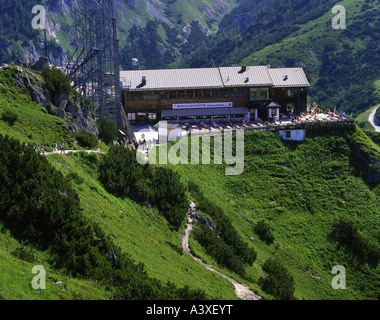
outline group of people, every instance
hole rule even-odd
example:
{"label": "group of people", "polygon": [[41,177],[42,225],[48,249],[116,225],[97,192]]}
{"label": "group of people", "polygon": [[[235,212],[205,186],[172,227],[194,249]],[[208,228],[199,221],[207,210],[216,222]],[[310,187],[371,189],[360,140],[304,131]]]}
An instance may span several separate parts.
{"label": "group of people", "polygon": [[[34,143],[34,148],[39,151],[44,155],[46,151],[46,147],[45,146],[41,146],[41,147],[36,143],[35,145]],[[65,148],[64,143],[61,143],[60,146],[61,153],[65,153]],[[56,142],[54,142],[52,146],[53,148],[53,153],[57,151],[57,148],[58,146]]]}
{"label": "group of people", "polygon": [[136,140],[129,140],[125,139],[124,142],[125,146],[132,150],[138,149],[140,145],[141,146],[143,147],[145,146],[147,142],[144,137],[144,139],[142,140],[140,139],[138,143]]}
{"label": "group of people", "polygon": [[[64,143],[61,143],[60,146],[61,153],[65,153],[65,147]],[[56,152],[57,150],[57,144],[55,141],[53,144],[53,152]]]}

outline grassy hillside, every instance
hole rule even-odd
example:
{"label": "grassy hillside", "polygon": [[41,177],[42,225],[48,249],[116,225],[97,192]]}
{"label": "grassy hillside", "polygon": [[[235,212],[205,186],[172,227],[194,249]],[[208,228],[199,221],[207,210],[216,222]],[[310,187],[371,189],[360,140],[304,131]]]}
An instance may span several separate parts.
{"label": "grassy hillside", "polygon": [[71,172],[76,172],[84,181],[75,187],[80,197],[84,214],[93,221],[99,223],[104,231],[126,252],[130,254],[134,260],[145,264],[148,274],[165,282],[170,281],[181,287],[187,284],[194,288],[205,290],[209,295],[219,299],[236,299],[232,285],[224,279],[206,270],[195,262],[187,255],[183,253],[180,233],[171,229],[167,222],[155,208],[151,211],[148,207],[139,205],[129,198],[118,198],[108,193],[97,179],[97,163],[90,163],[85,154],[78,153],[66,156],[58,155],[49,155],[49,161],[66,175]]}
{"label": "grassy hillside", "polygon": [[[262,262],[277,256],[295,279],[295,298],[300,299],[379,299],[379,278],[380,194],[379,185],[367,187],[361,176],[361,165],[354,159],[350,143],[362,142],[375,152],[380,151],[360,130],[356,134],[341,136],[319,136],[300,143],[283,142],[277,133],[269,132],[245,133],[245,169],[241,176],[225,176],[224,165],[177,165],[172,167],[182,175],[184,180],[196,183],[210,200],[223,208],[233,225],[247,244],[255,248],[259,255],[252,266],[246,266],[247,277],[252,279],[255,287],[262,274]],[[373,256],[355,251],[352,243],[346,243],[336,235],[342,220],[357,228],[352,241],[366,243],[377,253]],[[334,276],[331,271],[335,265],[344,265],[347,273],[347,290],[334,290],[330,284]],[[265,219],[269,224],[274,237],[274,243],[268,244],[260,238],[254,228],[259,221]],[[193,238],[192,244],[196,254],[210,261],[214,261]],[[253,236],[255,240],[253,244],[249,238]]]}
{"label": "grassy hillside", "polygon": [[[210,255],[192,234],[190,244],[192,252],[217,269],[249,286],[264,298],[273,299],[272,295],[263,291],[259,280],[264,274],[262,264],[270,258],[277,257],[295,280],[295,298],[300,299],[379,299],[379,277],[380,185],[366,185],[362,178],[363,164],[355,158],[352,146],[361,142],[361,150],[380,158],[380,149],[358,128],[354,133],[338,136],[317,136],[300,143],[283,142],[276,132],[254,132],[245,134],[245,169],[241,176],[226,176],[224,165],[183,165],[169,166],[181,174],[183,182],[198,185],[201,192],[210,203],[215,203],[224,211],[225,217],[217,217],[217,223],[227,218],[243,243],[258,253],[252,265],[244,265],[244,273],[233,272],[217,262],[218,257]],[[11,159],[2,149],[0,155],[4,161],[0,163],[2,201],[14,199],[4,188],[4,181],[25,204],[32,207],[31,219],[35,219],[43,207],[50,220],[49,211],[43,205],[53,198],[55,209],[56,200],[63,201],[58,193],[62,186],[72,191],[71,204],[79,215],[73,217],[98,226],[104,234],[104,241],[119,248],[117,252],[119,260],[124,261],[122,254],[144,264],[148,279],[142,274],[135,275],[143,289],[151,283],[149,279],[158,279],[162,285],[170,281],[179,288],[188,287],[206,292],[208,297],[214,299],[237,299],[232,284],[223,278],[205,269],[182,251],[181,236],[185,226],[185,216],[179,232],[172,228],[158,210],[138,203],[128,197],[117,197],[108,193],[97,178],[100,155],[83,153],[46,155],[49,163],[68,180],[49,181],[43,168],[49,168],[47,164],[29,152],[30,158],[38,164],[35,168],[23,165],[18,150],[10,148]],[[7,223],[2,219],[0,237],[0,258],[3,272],[0,277],[0,299],[110,299],[114,292],[102,282],[74,275],[68,266],[61,268],[57,262],[60,258],[72,262],[77,269],[91,270],[92,265],[82,264],[64,250],[63,256],[52,255],[49,248],[37,246],[34,240],[20,237],[8,225],[11,220],[7,215]],[[0,132],[27,143],[49,144],[53,140],[72,142],[73,137],[67,134],[60,119],[46,114],[45,110],[31,101],[27,93],[20,94],[6,74],[1,73],[0,115],[9,110],[18,116],[13,126],[4,120],[0,120]],[[31,267],[36,264],[43,264],[48,272],[47,290],[38,293],[31,288]],[[331,288],[332,268],[336,265],[343,265],[347,272],[347,290],[335,290]],[[274,237],[274,243],[264,241],[255,228],[262,219],[268,223]],[[8,181],[16,177],[28,193],[27,199],[21,198],[20,189]],[[21,170],[30,171],[40,174],[38,182],[23,178]],[[98,242],[101,236],[94,234],[90,240],[96,251],[101,249]],[[199,201],[190,187],[187,195],[190,200]],[[14,175],[6,173],[14,166],[21,171]],[[41,192],[41,198],[34,198],[42,187],[48,188],[49,192]],[[86,233],[82,233],[83,245],[89,240]],[[26,231],[35,235],[34,227],[27,226]],[[65,211],[60,210],[56,218],[61,219]],[[154,287],[165,291],[164,287],[155,283]],[[68,246],[70,242],[59,241],[56,243]],[[203,214],[207,217],[212,213],[205,210]],[[101,257],[107,261],[107,252]],[[63,286],[54,283],[62,280]],[[60,220],[50,219],[52,224]],[[75,235],[79,230],[71,229]],[[53,177],[61,177],[56,172]],[[25,220],[29,215],[21,215]],[[21,207],[16,212],[23,212]],[[65,223],[72,223],[72,218]],[[18,226],[14,219],[13,226]]]}
{"label": "grassy hillside", "polygon": [[355,119],[361,129],[366,130],[373,132],[374,130],[373,126],[372,126],[368,120],[370,113],[378,106],[376,105],[363,112],[358,115]]}
{"label": "grassy hillside", "polygon": [[[51,264],[48,253],[37,249],[16,240],[1,222],[0,227],[0,267],[2,271],[0,275],[0,299],[11,300],[109,300],[110,296],[100,284],[92,281],[77,279],[69,276],[63,272],[57,271]],[[34,290],[31,285],[32,279],[38,274],[32,273],[32,268],[37,265],[43,265],[46,271],[46,289]]]}
{"label": "grassy hillside", "polygon": [[[107,236],[119,246],[124,253],[132,257],[134,261],[144,263],[148,275],[165,283],[169,281],[182,288],[187,285],[206,292],[208,296],[217,299],[237,299],[231,283],[198,265],[191,257],[183,253],[180,232],[174,231],[155,207],[151,212],[146,206],[141,206],[128,198],[120,199],[108,193],[98,180],[98,156],[84,153],[62,155],[58,154],[46,156],[50,163],[67,177],[78,194],[83,214],[92,223],[98,223]],[[6,299],[111,299],[112,295],[109,289],[95,281],[90,281],[77,277],[70,276],[70,270],[58,268],[50,251],[35,245],[33,240],[26,241],[19,238],[5,224],[1,223],[0,244],[0,255],[4,268],[0,280],[0,297]],[[13,125],[4,120],[0,120],[0,135],[6,135],[32,145],[36,143],[49,146],[48,151],[51,151],[51,141],[63,142],[70,147],[75,148],[74,143],[75,137],[66,130],[62,119],[47,114],[45,109],[32,102],[28,92],[21,94],[13,84],[11,70],[1,73],[0,117],[10,111],[18,117]],[[30,270],[37,264],[43,265],[47,271],[47,289],[36,292],[30,285],[33,275]],[[18,251],[32,254],[16,255]],[[56,281],[62,281],[63,285],[55,285]],[[99,142],[104,150],[108,149],[105,145]]]}
{"label": "grassy hillside", "polygon": [[[45,108],[33,102],[30,96],[30,92],[26,90],[20,90],[14,83],[14,76],[17,71],[17,67],[13,66],[6,70],[0,70],[0,133],[6,134],[31,145],[37,143],[41,146],[46,146],[48,150],[52,151],[52,143],[56,141],[59,145],[62,142],[71,149],[75,148],[74,143],[75,135],[64,128],[68,124],[62,119],[48,114]],[[4,114],[13,113],[17,118],[14,123],[10,123],[2,119]],[[39,77],[39,81],[44,81],[41,75],[38,72],[30,73],[30,77]],[[26,72],[27,68],[22,70]]]}

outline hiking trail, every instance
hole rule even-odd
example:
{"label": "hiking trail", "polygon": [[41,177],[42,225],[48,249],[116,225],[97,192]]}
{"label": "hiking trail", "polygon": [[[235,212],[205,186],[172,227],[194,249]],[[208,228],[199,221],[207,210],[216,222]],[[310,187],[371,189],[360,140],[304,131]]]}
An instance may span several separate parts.
{"label": "hiking trail", "polygon": [[197,262],[209,270],[215,273],[228,280],[233,284],[235,288],[235,292],[239,299],[244,300],[259,300],[262,298],[250,290],[249,287],[239,283],[230,277],[214,269],[209,265],[205,263],[200,259],[192,255],[189,248],[189,237],[193,226],[193,222],[192,213],[196,212],[196,206],[192,201],[188,215],[188,222],[186,230],[182,240],[182,244],[184,251],[188,254]]}

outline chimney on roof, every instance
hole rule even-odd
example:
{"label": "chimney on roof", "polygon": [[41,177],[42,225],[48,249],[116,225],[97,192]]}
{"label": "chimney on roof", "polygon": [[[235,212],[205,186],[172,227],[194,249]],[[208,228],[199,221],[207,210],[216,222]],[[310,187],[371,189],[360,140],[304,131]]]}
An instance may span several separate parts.
{"label": "chimney on roof", "polygon": [[283,79],[283,81],[286,81],[288,79],[288,75],[285,75]]}
{"label": "chimney on roof", "polygon": [[246,65],[242,65],[241,68],[240,72],[242,73],[246,71],[247,70],[247,66]]}
{"label": "chimney on roof", "polygon": [[143,76],[142,79],[142,85],[145,86],[146,84],[146,76]]}
{"label": "chimney on roof", "polygon": [[246,77],[244,82],[246,83],[249,82],[249,77]]}

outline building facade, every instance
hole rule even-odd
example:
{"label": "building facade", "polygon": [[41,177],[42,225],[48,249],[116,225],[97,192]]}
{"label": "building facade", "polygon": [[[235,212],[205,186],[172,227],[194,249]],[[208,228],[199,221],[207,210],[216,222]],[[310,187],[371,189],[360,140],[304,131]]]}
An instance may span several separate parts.
{"label": "building facade", "polygon": [[259,118],[264,121],[274,115],[278,118],[281,114],[300,113],[306,112],[308,81],[302,68],[271,68],[267,66],[243,66],[239,67],[200,68],[190,69],[135,70],[120,71],[123,105],[130,122],[157,122],[161,120],[187,121],[232,120],[243,120],[254,121]]}

